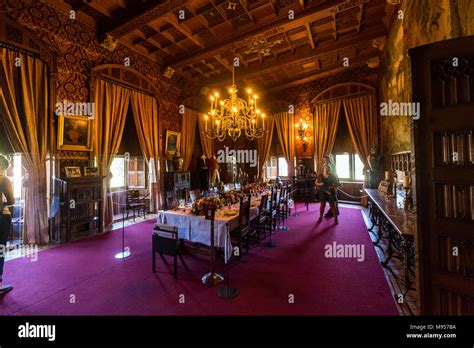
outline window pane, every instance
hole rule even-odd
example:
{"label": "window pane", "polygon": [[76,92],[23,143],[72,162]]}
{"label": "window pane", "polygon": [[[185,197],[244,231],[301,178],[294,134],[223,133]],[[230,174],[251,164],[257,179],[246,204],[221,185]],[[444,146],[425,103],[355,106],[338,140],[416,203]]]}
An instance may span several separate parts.
{"label": "window pane", "polygon": [[286,159],[283,157],[279,157],[278,160],[278,176],[283,177],[287,177],[288,175],[288,167]]}
{"label": "window pane", "polygon": [[155,167],[154,164],[154,158],[151,158],[149,162],[149,177],[150,183],[156,183]]}
{"label": "window pane", "polygon": [[344,178],[349,179],[350,177],[350,158],[349,154],[346,153],[341,155],[336,155],[336,168],[337,174],[339,178]]}
{"label": "window pane", "polygon": [[362,162],[357,154],[355,154],[355,165],[354,169],[355,171],[354,176],[355,180],[359,180],[363,181],[365,179],[364,170],[363,172],[364,166]]}
{"label": "window pane", "polygon": [[125,159],[122,157],[114,157],[110,170],[112,177],[110,181],[110,188],[124,187],[125,185],[125,179],[124,175],[125,167]]}

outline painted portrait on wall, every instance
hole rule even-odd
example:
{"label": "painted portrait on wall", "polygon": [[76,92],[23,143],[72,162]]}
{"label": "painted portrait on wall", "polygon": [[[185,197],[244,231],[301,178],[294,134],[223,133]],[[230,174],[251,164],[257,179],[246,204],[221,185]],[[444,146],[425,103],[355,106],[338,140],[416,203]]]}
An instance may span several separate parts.
{"label": "painted portrait on wall", "polygon": [[92,149],[91,139],[92,129],[92,121],[86,117],[80,116],[59,116],[58,139],[58,150],[83,151],[91,151]]}
{"label": "painted portrait on wall", "polygon": [[165,153],[168,155],[175,155],[176,153],[180,153],[180,142],[181,134],[182,133],[173,131],[167,130],[166,135],[165,149]]}

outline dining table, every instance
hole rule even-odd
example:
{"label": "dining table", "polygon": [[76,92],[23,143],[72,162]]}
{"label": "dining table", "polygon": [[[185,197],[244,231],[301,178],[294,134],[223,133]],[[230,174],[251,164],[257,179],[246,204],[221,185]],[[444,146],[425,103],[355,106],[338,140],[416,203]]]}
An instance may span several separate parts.
{"label": "dining table", "polygon": [[[204,215],[197,215],[193,214],[191,205],[185,205],[173,209],[159,212],[157,220],[157,223],[175,226],[178,228],[178,238],[184,240],[202,244],[207,246],[211,246],[211,220],[207,220]],[[226,264],[231,257],[233,249],[231,241],[230,232],[234,229],[238,227],[238,223],[240,204],[236,203],[230,205],[226,205],[216,210],[214,224],[214,246],[224,251],[224,259]],[[251,196],[250,217],[252,221],[259,213],[260,196]]]}

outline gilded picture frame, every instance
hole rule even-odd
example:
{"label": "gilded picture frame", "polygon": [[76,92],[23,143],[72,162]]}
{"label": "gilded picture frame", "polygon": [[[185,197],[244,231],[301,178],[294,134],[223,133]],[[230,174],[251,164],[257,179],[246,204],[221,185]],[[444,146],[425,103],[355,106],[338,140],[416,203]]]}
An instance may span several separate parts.
{"label": "gilded picture frame", "polygon": [[60,115],[58,118],[58,150],[77,151],[92,151],[92,142],[93,120],[83,116],[68,116]]}
{"label": "gilded picture frame", "polygon": [[175,155],[176,153],[180,153],[180,147],[181,133],[179,132],[167,130],[166,132],[165,149],[165,153],[168,155]]}
{"label": "gilded picture frame", "polygon": [[79,167],[65,167],[65,171],[67,179],[68,178],[75,178],[82,177],[81,168]]}

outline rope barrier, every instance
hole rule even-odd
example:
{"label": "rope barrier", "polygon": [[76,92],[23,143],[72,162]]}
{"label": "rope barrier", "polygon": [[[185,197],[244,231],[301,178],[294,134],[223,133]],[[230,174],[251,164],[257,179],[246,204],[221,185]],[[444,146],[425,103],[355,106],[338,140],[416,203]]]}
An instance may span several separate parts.
{"label": "rope barrier", "polygon": [[[337,190],[349,197],[352,198],[356,199],[360,199],[363,198],[368,197],[368,195],[356,196],[351,195],[344,191],[339,188],[337,188]],[[301,190],[310,190],[314,188],[297,188],[292,191],[288,193],[291,195],[293,195],[296,191]]]}
{"label": "rope barrier", "polygon": [[[368,195],[356,196],[351,195],[344,191],[339,188],[337,188],[337,190],[349,197],[355,199],[360,199],[368,197]],[[292,198],[295,192],[300,191],[304,191],[314,189],[316,188],[297,188],[287,193]],[[294,200],[293,201],[296,203]]]}
{"label": "rope barrier", "polygon": [[358,199],[364,198],[369,196],[367,195],[359,196],[355,196],[351,195],[344,191],[338,188],[337,190],[341,192],[347,196],[351,198]]}

